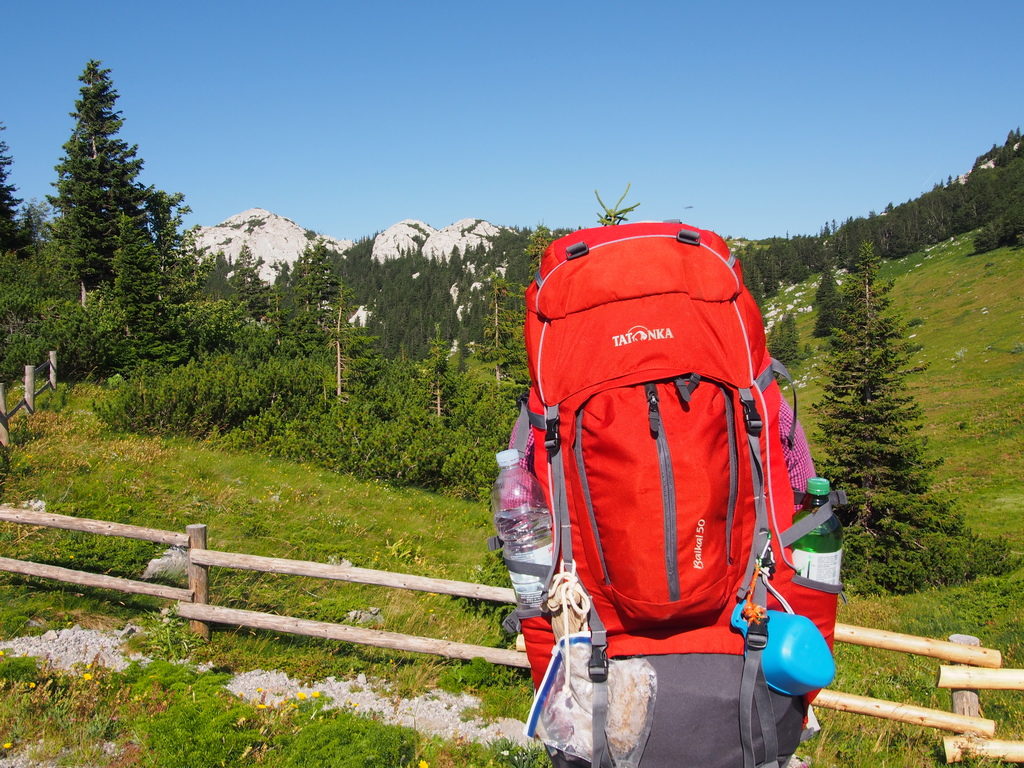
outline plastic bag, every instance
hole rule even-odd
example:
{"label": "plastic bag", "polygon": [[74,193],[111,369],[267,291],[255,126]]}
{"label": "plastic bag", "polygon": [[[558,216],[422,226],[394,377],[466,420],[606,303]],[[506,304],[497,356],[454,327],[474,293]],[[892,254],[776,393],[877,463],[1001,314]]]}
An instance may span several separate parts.
{"label": "plastic bag", "polygon": [[[592,648],[589,633],[580,633],[561,638],[552,650],[552,658],[537,692],[527,722],[526,733],[530,738],[537,736],[546,745],[590,762],[593,748],[593,684],[589,677],[588,666]],[[608,694],[608,707],[605,731],[609,748],[617,768],[636,768],[651,730],[658,678],[652,665],[645,658],[609,659]]]}

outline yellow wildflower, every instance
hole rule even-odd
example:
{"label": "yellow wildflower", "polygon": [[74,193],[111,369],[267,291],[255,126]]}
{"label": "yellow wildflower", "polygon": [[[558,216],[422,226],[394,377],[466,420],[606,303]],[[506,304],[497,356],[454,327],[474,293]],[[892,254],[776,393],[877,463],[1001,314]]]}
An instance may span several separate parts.
{"label": "yellow wildflower", "polygon": [[420,760],[418,764],[418,768],[429,768],[429,764],[428,762],[424,760]]}
{"label": "yellow wildflower", "polygon": [[36,683],[34,682],[29,682],[28,686],[30,689],[34,689],[36,687]]}
{"label": "yellow wildflower", "polygon": [[262,704],[257,704],[257,709],[266,709],[268,705],[260,703]]}
{"label": "yellow wildflower", "polygon": [[304,700],[308,697],[307,696],[304,692],[298,692],[297,697],[300,700]]}
{"label": "yellow wildflower", "polygon": [[5,742],[3,745],[4,750],[5,749],[10,749],[13,747],[13,743],[9,742]]}
{"label": "yellow wildflower", "polygon": [[322,695],[319,691],[315,691],[310,694],[314,698],[318,698]]}
{"label": "yellow wildflower", "polygon": [[86,680],[92,680],[93,676],[89,673],[85,673],[81,676]]}

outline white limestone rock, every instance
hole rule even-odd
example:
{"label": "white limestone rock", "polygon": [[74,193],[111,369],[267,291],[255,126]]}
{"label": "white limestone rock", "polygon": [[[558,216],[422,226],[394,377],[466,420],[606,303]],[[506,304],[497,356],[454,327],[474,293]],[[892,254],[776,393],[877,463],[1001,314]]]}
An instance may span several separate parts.
{"label": "white limestone rock", "polygon": [[408,254],[418,252],[431,236],[437,233],[436,229],[418,220],[406,219],[393,225],[376,236],[373,246],[372,253],[373,260],[380,263],[395,259]]}
{"label": "white limestone rock", "polygon": [[481,247],[489,250],[492,241],[502,230],[498,227],[481,219],[462,219],[432,234],[424,244],[422,252],[425,257],[437,261],[447,262],[453,253],[457,251],[461,254],[472,248]]}
{"label": "white limestone rock", "polygon": [[369,311],[365,305],[360,305],[356,311],[348,318],[348,323],[351,325],[357,325],[365,328],[370,315]]}
{"label": "white limestone rock", "polygon": [[220,251],[231,264],[235,262],[243,246],[247,245],[255,258],[263,261],[260,271],[261,278],[269,282],[276,276],[275,265],[284,264],[292,266],[307,247],[318,238],[324,239],[327,247],[342,253],[353,247],[353,242],[321,235],[305,229],[294,222],[264,209],[254,208],[232,216],[218,225],[210,227],[197,227],[196,232],[196,247],[206,249],[211,255]]}

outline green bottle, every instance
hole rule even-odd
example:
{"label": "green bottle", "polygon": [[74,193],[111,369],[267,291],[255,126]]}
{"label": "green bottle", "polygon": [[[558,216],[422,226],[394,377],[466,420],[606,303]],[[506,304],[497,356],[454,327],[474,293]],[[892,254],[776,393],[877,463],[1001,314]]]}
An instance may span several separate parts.
{"label": "green bottle", "polygon": [[[822,524],[794,542],[792,554],[794,567],[800,575],[811,580],[836,585],[841,583],[840,575],[842,555],[842,528],[836,516],[832,516]],[[794,522],[810,514],[829,500],[830,484],[826,478],[814,477],[807,481],[807,498],[803,509],[794,516]]]}

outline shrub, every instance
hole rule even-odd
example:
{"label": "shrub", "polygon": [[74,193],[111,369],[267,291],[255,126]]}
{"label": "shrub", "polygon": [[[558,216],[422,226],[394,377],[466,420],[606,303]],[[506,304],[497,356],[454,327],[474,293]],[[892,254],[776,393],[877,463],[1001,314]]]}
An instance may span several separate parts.
{"label": "shrub", "polygon": [[311,766],[330,766],[334,768],[363,768],[368,765],[383,768],[400,768],[410,764],[415,752],[417,734],[411,729],[386,725],[342,710],[324,719],[308,723],[292,738],[285,743],[274,764],[286,768],[307,768]]}
{"label": "shrub", "polygon": [[308,410],[323,406],[325,388],[323,372],[312,368],[304,360],[288,361],[274,358],[256,366],[235,356],[222,356],[202,361],[193,361],[167,372],[154,367],[140,369],[130,380],[117,387],[111,397],[97,405],[97,413],[104,422],[115,429],[153,434],[174,434],[196,438],[204,438],[215,432],[227,432],[264,413],[271,412],[277,420],[287,421]]}
{"label": "shrub", "polygon": [[0,681],[11,682],[22,682],[26,683],[35,681],[40,675],[38,664],[35,657],[14,657],[10,658],[0,658]]}

